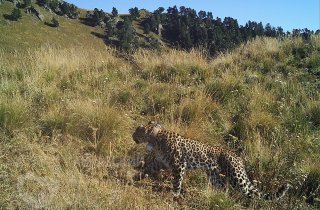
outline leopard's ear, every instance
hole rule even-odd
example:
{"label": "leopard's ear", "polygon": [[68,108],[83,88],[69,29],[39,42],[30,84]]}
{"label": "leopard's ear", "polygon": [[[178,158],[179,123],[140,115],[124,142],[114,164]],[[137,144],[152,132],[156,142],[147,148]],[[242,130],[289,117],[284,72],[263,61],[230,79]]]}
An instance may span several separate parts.
{"label": "leopard's ear", "polygon": [[152,130],[151,135],[155,137],[159,132],[161,130],[162,126],[160,124],[156,123],[154,123],[154,126]]}

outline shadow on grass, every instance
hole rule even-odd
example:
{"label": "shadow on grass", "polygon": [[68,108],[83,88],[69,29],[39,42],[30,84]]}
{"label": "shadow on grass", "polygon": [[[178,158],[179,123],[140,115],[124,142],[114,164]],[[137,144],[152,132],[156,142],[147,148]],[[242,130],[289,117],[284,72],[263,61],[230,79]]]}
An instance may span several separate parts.
{"label": "shadow on grass", "polygon": [[80,17],[79,19],[81,23],[88,26],[95,27],[95,26],[89,18],[82,18]]}
{"label": "shadow on grass", "polygon": [[91,32],[92,35],[98,38],[103,40],[106,46],[107,45],[111,45],[115,47],[118,47],[119,45],[119,41],[115,39],[110,40],[112,39],[110,39],[104,34],[96,32]]}
{"label": "shadow on grass", "polygon": [[11,15],[5,14],[4,13],[3,17],[8,20],[13,21],[18,21],[18,19],[17,19]]}
{"label": "shadow on grass", "polygon": [[47,26],[54,28],[58,28],[57,27],[55,24],[47,22],[43,23]]}
{"label": "shadow on grass", "polygon": [[92,32],[90,33],[98,38],[105,40],[106,39],[106,35],[100,33],[94,32]]}

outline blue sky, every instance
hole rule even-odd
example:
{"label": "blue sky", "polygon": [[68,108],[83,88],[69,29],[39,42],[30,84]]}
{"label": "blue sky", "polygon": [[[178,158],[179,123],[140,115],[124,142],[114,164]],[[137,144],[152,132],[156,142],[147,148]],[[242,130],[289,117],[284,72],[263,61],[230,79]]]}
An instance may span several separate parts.
{"label": "blue sky", "polygon": [[153,11],[161,6],[166,9],[170,6],[178,5],[178,7],[183,6],[190,7],[197,10],[197,12],[201,10],[213,12],[214,17],[218,17],[222,18],[230,16],[238,20],[239,24],[244,25],[249,20],[266,23],[271,23],[272,26],[280,26],[287,30],[291,31],[294,28],[308,28],[312,30],[316,30],[320,28],[320,0],[237,0],[170,0],[108,0],[67,0],[67,2],[72,3],[81,8],[86,9],[93,9],[95,8],[102,9],[107,12],[111,12],[112,7],[116,7],[120,13],[128,13],[129,9],[136,6],[140,9],[144,8],[150,11]]}

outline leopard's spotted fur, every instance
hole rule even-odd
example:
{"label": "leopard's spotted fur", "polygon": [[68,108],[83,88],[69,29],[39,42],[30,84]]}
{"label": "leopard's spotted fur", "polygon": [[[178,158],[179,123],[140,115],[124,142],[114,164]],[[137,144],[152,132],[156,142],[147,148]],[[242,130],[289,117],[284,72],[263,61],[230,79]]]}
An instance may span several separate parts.
{"label": "leopard's spotted fur", "polygon": [[156,160],[153,160],[151,165],[147,166],[146,171],[156,170],[160,167],[164,166],[172,170],[173,176],[173,189],[176,195],[180,194],[183,177],[186,169],[192,169],[199,168],[205,170],[212,185],[220,189],[225,185],[226,181],[230,182],[232,186],[240,188],[244,195],[251,197],[256,197],[266,199],[268,200],[281,198],[287,191],[290,185],[286,185],[280,188],[276,193],[270,194],[260,192],[250,181],[245,170],[243,160],[234,153],[232,151],[219,147],[210,146],[197,141],[182,137],[182,136],[176,133],[162,129],[161,125],[152,121],[145,126],[141,125],[135,131],[132,136],[133,140],[137,143],[148,143],[149,150],[152,148]]}

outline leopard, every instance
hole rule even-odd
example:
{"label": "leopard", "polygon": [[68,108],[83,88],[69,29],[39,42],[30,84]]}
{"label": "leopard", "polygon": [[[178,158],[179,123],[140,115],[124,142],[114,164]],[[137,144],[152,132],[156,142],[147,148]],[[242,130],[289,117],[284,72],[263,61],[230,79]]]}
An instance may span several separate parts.
{"label": "leopard", "polygon": [[145,169],[145,172],[149,172],[165,168],[170,170],[173,176],[172,183],[174,196],[181,196],[182,183],[187,169],[201,169],[205,171],[209,181],[213,187],[222,190],[223,190],[228,182],[232,187],[237,188],[248,198],[255,198],[269,200],[277,200],[283,197],[287,192],[291,186],[290,184],[284,184],[275,192],[269,193],[260,191],[250,180],[246,171],[244,161],[243,159],[230,149],[219,146],[213,146],[193,139],[187,138],[175,132],[163,128],[162,125],[152,120],[145,125],[138,126],[132,135],[132,139],[138,144],[147,143],[147,150],[152,151],[154,158]]}

